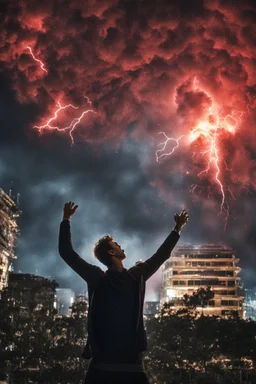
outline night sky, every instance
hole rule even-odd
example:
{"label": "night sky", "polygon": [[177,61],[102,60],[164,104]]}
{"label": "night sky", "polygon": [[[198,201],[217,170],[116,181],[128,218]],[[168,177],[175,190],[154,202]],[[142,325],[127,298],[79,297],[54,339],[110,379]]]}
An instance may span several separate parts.
{"label": "night sky", "polygon": [[[185,207],[189,212],[189,222],[183,231],[180,241],[194,244],[207,243],[224,244],[236,250],[242,269],[241,278],[246,287],[256,287],[256,191],[256,6],[254,1],[222,0],[189,1],[181,0],[138,1],[127,0],[49,1],[5,1],[1,4],[0,33],[0,109],[1,129],[0,152],[0,185],[7,193],[11,188],[14,197],[20,192],[20,236],[14,268],[16,272],[32,273],[56,279],[61,287],[69,287],[78,292],[85,289],[84,281],[63,262],[57,251],[58,233],[64,203],[71,200],[80,206],[72,221],[73,244],[76,251],[88,261],[100,265],[94,258],[92,250],[99,237],[111,233],[128,255],[124,265],[128,268],[138,260],[152,256],[173,227],[173,215]],[[146,299],[156,299],[162,275],[158,272],[148,283]]]}

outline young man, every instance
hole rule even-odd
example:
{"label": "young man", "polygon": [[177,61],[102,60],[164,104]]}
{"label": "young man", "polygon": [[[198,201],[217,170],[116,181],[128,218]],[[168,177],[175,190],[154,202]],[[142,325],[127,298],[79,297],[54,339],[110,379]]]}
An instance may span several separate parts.
{"label": "young man", "polygon": [[111,236],[105,236],[99,240],[94,249],[94,256],[107,267],[106,273],[98,267],[88,263],[73,250],[71,239],[70,224],[70,218],[76,212],[77,206],[73,202],[65,203],[63,219],[60,225],[59,242],[59,253],[66,263],[87,282],[89,299],[88,321],[87,325],[88,331],[88,339],[82,355],[85,359],[90,359],[89,367],[84,384],[145,384],[149,383],[143,368],[142,354],[147,348],[147,340],[143,320],[143,307],[145,292],[145,283],[169,257],[179,238],[181,229],[188,222],[188,215],[185,210],[174,216],[175,227],[154,255],[145,261],[137,263],[128,270],[123,266],[123,261],[126,257],[124,250],[117,244]]}

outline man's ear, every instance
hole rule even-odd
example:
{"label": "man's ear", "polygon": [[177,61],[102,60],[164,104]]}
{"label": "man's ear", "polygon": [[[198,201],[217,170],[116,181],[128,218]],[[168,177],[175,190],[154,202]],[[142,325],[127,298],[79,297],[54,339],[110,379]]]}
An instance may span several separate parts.
{"label": "man's ear", "polygon": [[115,251],[112,249],[110,250],[108,250],[109,255],[114,256],[115,255]]}

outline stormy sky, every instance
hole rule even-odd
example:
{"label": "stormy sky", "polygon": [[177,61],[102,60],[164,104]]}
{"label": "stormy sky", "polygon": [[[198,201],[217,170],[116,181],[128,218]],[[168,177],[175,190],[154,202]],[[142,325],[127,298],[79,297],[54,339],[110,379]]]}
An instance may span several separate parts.
{"label": "stormy sky", "polygon": [[[58,231],[64,203],[71,200],[80,206],[72,222],[73,245],[76,251],[88,261],[100,265],[92,256],[93,247],[98,238],[111,233],[127,252],[125,267],[130,267],[139,259],[143,260],[152,255],[173,227],[173,215],[185,207],[189,212],[190,219],[179,242],[224,244],[235,249],[240,260],[242,282],[248,287],[256,287],[256,239],[255,235],[256,215],[256,8],[253,1],[209,1],[130,1],[57,1],[47,0],[43,2],[24,1],[4,2],[1,6],[0,41],[0,109],[1,129],[0,152],[0,185],[7,193],[11,188],[14,197],[20,192],[20,237],[17,249],[17,260],[14,264],[15,271],[34,273],[56,279],[61,287],[69,287],[78,292],[85,289],[85,283],[62,261],[57,250]],[[158,273],[148,283],[147,299],[157,299],[162,274]],[[156,150],[162,156],[156,162]],[[167,156],[177,146],[173,154]]]}

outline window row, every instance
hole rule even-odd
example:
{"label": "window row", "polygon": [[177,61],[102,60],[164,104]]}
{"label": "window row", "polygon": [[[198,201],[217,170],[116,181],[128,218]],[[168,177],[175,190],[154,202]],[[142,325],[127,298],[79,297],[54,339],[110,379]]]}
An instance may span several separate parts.
{"label": "window row", "polygon": [[207,259],[226,258],[234,258],[235,256],[234,254],[230,253],[224,254],[226,253],[214,254],[203,254],[199,253],[201,254],[192,254],[184,255],[185,258],[198,258]]}
{"label": "window row", "polygon": [[235,266],[235,263],[233,262],[207,262],[195,261],[197,262],[189,261],[185,261],[185,263],[181,261],[172,261],[167,265],[174,266],[183,266],[202,267],[209,266],[219,267],[223,267],[227,266],[230,267]]}
{"label": "window row", "polygon": [[237,306],[235,307],[239,306],[239,301],[231,300],[221,300],[221,306]]}
{"label": "window row", "polygon": [[211,270],[207,270],[201,271],[195,270],[193,271],[173,271],[173,275],[190,275],[209,276],[226,276],[233,277],[234,275],[234,271],[221,271]]}
{"label": "window row", "polygon": [[175,280],[173,282],[173,286],[187,286],[185,285],[192,286],[236,286],[238,283],[238,281],[236,285],[236,281],[222,281],[209,279],[206,279],[202,280],[187,280],[189,281]]}

